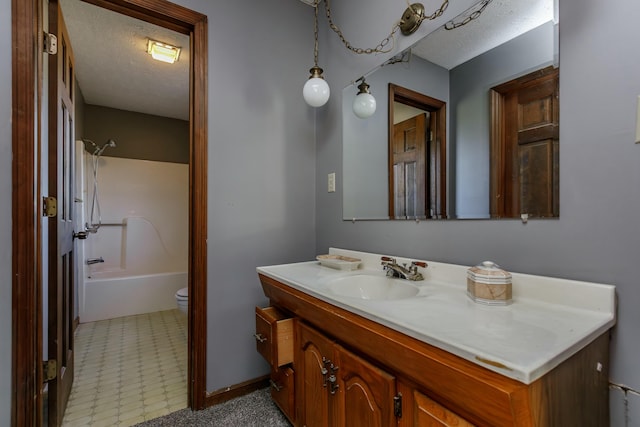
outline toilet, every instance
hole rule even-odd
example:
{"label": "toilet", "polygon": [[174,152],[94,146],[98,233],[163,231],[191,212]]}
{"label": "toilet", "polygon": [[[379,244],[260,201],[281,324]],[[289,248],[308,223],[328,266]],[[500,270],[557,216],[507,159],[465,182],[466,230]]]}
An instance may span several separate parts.
{"label": "toilet", "polygon": [[185,314],[187,314],[188,310],[188,289],[189,288],[185,287],[178,290],[175,295],[177,304],[179,310]]}

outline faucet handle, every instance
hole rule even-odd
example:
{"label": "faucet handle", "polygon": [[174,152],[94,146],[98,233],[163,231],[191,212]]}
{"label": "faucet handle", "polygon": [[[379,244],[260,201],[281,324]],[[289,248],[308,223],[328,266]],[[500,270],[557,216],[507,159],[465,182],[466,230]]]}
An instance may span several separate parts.
{"label": "faucet handle", "polygon": [[381,259],[384,262],[391,262],[392,264],[396,264],[396,260],[393,258],[385,256],[382,256]]}
{"label": "faucet handle", "polygon": [[414,266],[418,266],[424,268],[425,268],[429,265],[425,262],[417,261],[412,261],[411,265],[412,264]]}

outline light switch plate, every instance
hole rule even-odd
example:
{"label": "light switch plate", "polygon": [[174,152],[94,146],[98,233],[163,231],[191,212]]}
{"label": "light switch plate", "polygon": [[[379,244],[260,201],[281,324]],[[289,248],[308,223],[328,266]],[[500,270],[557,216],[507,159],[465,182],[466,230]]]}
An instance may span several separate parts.
{"label": "light switch plate", "polygon": [[636,126],[635,143],[640,143],[640,94],[638,97],[637,111],[636,122]]}
{"label": "light switch plate", "polygon": [[335,172],[333,173],[329,173],[328,176],[328,192],[335,192]]}

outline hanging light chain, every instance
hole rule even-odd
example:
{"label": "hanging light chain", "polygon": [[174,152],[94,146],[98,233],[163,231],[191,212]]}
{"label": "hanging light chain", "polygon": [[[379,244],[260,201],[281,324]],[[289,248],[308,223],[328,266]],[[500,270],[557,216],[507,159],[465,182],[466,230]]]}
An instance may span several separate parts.
{"label": "hanging light chain", "polygon": [[479,4],[479,8],[465,17],[462,21],[456,22],[452,20],[445,23],[444,28],[447,30],[452,30],[460,27],[467,24],[473,20],[477,19],[484,11],[487,6],[493,0],[483,0],[476,5],[477,7]]}
{"label": "hanging light chain", "polygon": [[318,22],[318,4],[319,0],[315,3],[314,7],[315,11],[314,32],[314,63],[315,67],[318,67],[318,49],[319,51],[318,44],[319,33]]}
{"label": "hanging light chain", "polygon": [[[390,52],[394,46],[395,35],[401,24],[400,22],[395,23],[389,35],[385,38],[374,48],[360,48],[352,46],[350,42],[345,37],[341,30],[333,21],[331,11],[330,0],[324,0],[327,19],[330,27],[339,37],[346,48],[357,54],[362,54],[385,53]],[[448,6],[449,0],[443,0],[443,4],[430,15],[419,16],[417,25],[426,20],[432,20],[441,16]],[[322,0],[317,0],[315,4],[317,15],[317,9],[318,3]],[[390,47],[386,46],[392,43]],[[412,8],[410,4],[408,8]]]}

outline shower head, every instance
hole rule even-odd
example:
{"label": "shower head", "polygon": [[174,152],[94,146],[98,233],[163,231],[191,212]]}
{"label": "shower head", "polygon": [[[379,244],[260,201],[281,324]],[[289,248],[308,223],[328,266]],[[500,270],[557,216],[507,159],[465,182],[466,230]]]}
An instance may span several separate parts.
{"label": "shower head", "polygon": [[103,153],[106,148],[110,147],[115,148],[116,146],[116,144],[114,140],[113,139],[109,139],[102,147],[97,147],[96,145],[96,148],[94,152],[95,155],[99,156]]}

